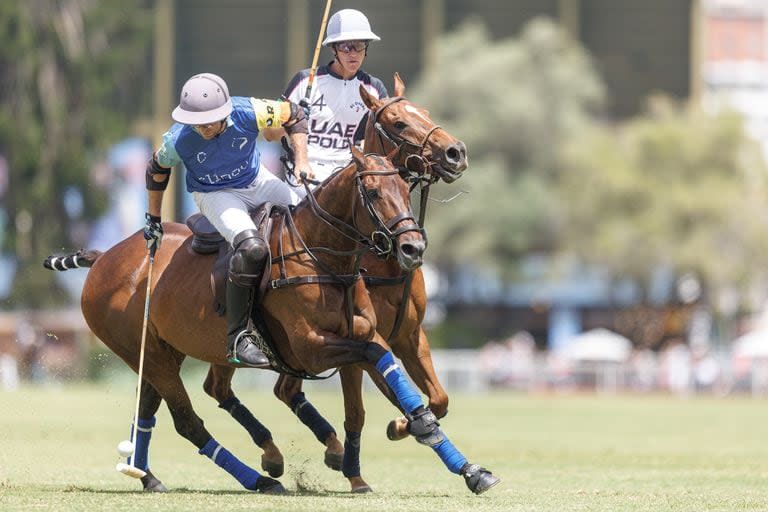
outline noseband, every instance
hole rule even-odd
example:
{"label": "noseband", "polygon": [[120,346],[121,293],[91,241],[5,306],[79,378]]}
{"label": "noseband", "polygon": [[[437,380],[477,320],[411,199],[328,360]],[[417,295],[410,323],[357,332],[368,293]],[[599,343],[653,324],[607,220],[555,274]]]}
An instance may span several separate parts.
{"label": "noseband", "polygon": [[[384,139],[401,152],[405,146],[415,149],[415,152],[407,154],[404,161],[405,167],[410,171],[423,176],[434,163],[425,158],[423,154],[430,137],[437,129],[444,129],[438,125],[433,126],[420,143],[415,143],[406,139],[399,135],[388,133],[380,123],[379,119],[383,112],[390,106],[405,99],[401,96],[397,96],[385,100],[383,104],[374,112],[373,119],[373,125],[382,141],[382,149]],[[421,169],[415,169],[410,166],[411,162],[417,162],[421,165]],[[435,182],[440,178],[431,175],[429,181]]]}
{"label": "noseband", "polygon": [[[318,204],[313,194],[308,190],[307,198],[310,206],[316,216],[342,235],[361,244],[379,257],[384,258],[392,254],[394,249],[397,237],[404,233],[414,231],[426,236],[423,229],[416,221],[410,209],[402,212],[385,222],[373,206],[372,199],[379,196],[376,189],[366,189],[362,181],[363,176],[387,176],[401,173],[397,168],[390,170],[380,170],[356,171],[355,178],[360,200],[374,226],[373,232],[369,235],[363,234],[354,222],[350,225],[327,212]],[[393,227],[405,220],[409,220],[413,222],[392,231]],[[355,216],[353,211],[353,220]]]}

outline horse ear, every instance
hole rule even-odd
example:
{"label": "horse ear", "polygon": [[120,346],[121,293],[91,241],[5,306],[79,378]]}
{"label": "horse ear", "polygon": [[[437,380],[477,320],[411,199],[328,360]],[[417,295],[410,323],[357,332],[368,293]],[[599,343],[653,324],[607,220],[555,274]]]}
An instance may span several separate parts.
{"label": "horse ear", "polygon": [[363,85],[361,84],[359,88],[360,97],[368,108],[373,111],[377,110],[380,104],[380,101],[367,91]]}
{"label": "horse ear", "polygon": [[400,97],[404,96],[405,92],[405,85],[398,72],[394,72],[394,84],[395,82],[394,90],[394,94],[396,97]]}
{"label": "horse ear", "polygon": [[364,155],[356,146],[352,145],[351,147],[351,151],[354,162],[356,163],[358,167],[363,167],[364,159],[365,159]]}

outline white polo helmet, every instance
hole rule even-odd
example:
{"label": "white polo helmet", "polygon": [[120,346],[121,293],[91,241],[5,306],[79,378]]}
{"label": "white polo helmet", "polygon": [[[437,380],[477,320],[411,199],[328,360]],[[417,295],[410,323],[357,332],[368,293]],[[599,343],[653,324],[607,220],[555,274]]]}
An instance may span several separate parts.
{"label": "white polo helmet", "polygon": [[188,79],[182,88],[179,105],[172,111],[172,118],[181,124],[194,125],[208,124],[225,119],[232,111],[232,103],[226,82],[220,76],[210,73],[200,73]]}
{"label": "white polo helmet", "polygon": [[329,20],[326,33],[326,37],[322,44],[327,46],[337,42],[354,40],[377,41],[381,39],[375,34],[371,30],[370,24],[366,16],[360,11],[353,9],[344,9],[335,13]]}

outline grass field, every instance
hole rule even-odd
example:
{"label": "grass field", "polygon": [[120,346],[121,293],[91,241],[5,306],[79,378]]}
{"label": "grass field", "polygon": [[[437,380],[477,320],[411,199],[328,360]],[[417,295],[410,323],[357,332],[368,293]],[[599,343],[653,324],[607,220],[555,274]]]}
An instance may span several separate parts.
{"label": "grass field", "polygon": [[[289,496],[273,497],[249,493],[174,432],[168,411],[162,406],[153,438],[150,458],[152,470],[172,491],[164,495],[144,495],[139,482],[115,472],[116,444],[128,436],[128,424],[133,411],[133,386],[126,381],[97,386],[27,388],[0,395],[0,510],[164,510],[395,511],[400,510],[479,511],[768,511],[768,402],[748,399],[680,399],[664,397],[537,396],[494,394],[483,396],[453,394],[449,415],[443,422],[444,430],[471,461],[483,464],[502,478],[502,482],[481,497],[469,493],[460,477],[448,473],[430,449],[418,445],[411,439],[394,443],[386,440],[383,429],[394,412],[382,397],[367,394],[367,427],[362,440],[362,474],[375,491],[369,495],[349,495],[347,480],[322,465],[323,448],[270,393],[251,391],[239,396],[272,431],[286,458],[286,473],[280,480],[290,491]],[[257,465],[261,454],[243,430],[200,390],[199,381],[192,380],[190,391],[196,408],[215,438],[245,461]],[[332,393],[309,390],[308,396],[341,431],[342,409],[340,399]]]}

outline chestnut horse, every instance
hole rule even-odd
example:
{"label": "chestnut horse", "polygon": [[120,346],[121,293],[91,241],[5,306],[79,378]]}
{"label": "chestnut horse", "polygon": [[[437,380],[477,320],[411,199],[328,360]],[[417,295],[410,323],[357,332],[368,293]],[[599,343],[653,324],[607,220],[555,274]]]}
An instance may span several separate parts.
{"label": "chestnut horse", "polygon": [[[360,87],[361,97],[370,110],[365,133],[365,149],[370,152],[389,155],[395,165],[409,168],[407,176],[413,187],[420,186],[422,198],[420,215],[423,219],[429,185],[440,179],[449,184],[459,178],[468,165],[465,145],[431,120],[427,111],[404,98],[405,86],[399,75],[394,73],[394,97],[379,100]],[[369,253],[363,256],[362,267],[367,270],[364,277],[377,317],[377,331],[390,345],[413,381],[428,398],[430,408],[439,419],[447,413],[448,397],[434,370],[428,340],[421,326],[426,306],[423,275],[420,269],[405,273],[393,258],[383,259]],[[362,372],[361,367],[347,367],[340,373],[346,401],[354,402],[345,407],[345,411],[363,411],[360,415],[345,417],[345,446],[341,445],[334,430],[311,405],[302,392],[302,380],[282,373],[275,386],[275,393],[313,432],[319,441],[326,446],[325,464],[334,469],[341,469],[350,482],[352,492],[365,492],[371,490],[360,474],[360,436],[365,420],[361,392]],[[222,408],[229,411],[251,434],[254,440],[265,451],[261,465],[274,476],[282,473],[283,456],[264,443],[266,429],[248,412],[235,396],[231,386],[234,367],[212,365],[204,386],[205,391],[217,400]],[[389,439],[402,439],[408,435],[408,423],[405,416],[391,422],[387,430]],[[398,405],[383,379],[375,372],[369,372],[372,379],[394,404]]]}
{"label": "chestnut horse", "polygon": [[[317,190],[311,200],[302,205],[270,238],[271,251],[276,255],[270,273],[272,287],[264,296],[261,309],[281,360],[296,373],[315,374],[334,368],[362,363],[382,374],[401,408],[409,414],[417,440],[432,447],[451,472],[461,474],[472,491],[482,492],[498,482],[488,471],[468,462],[439,429],[435,416],[421,404],[421,398],[395,363],[388,345],[375,330],[375,313],[360,275],[360,257],[368,250],[381,250],[382,234],[404,270],[412,270],[420,265],[425,241],[410,212],[408,188],[389,162],[381,156],[364,156],[354,150],[354,162]],[[144,433],[154,425],[154,415],[162,399],[168,404],[177,432],[234,477],[247,489],[265,492],[283,492],[280,483],[253,470],[215,441],[194,411],[179,375],[181,362],[187,355],[218,365],[225,365],[224,350],[211,340],[219,339],[224,325],[211,306],[213,298],[206,276],[211,272],[214,258],[192,254],[188,229],[181,224],[166,223],[163,249],[158,252],[149,318],[142,394],[137,428]],[[93,332],[136,371],[138,364],[143,280],[148,271],[143,238],[138,232],[105,253],[86,252],[62,258],[48,257],[46,267],[61,270],[77,266],[92,266],[83,289],[82,306],[84,316]],[[163,488],[145,464],[144,488]],[[137,438],[137,452],[142,441]]]}

